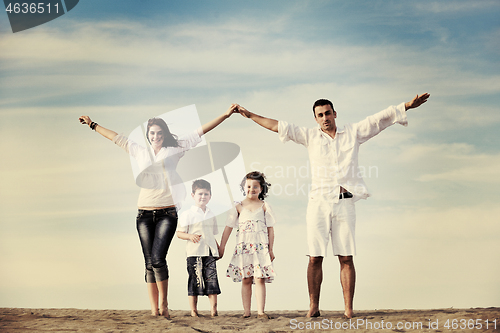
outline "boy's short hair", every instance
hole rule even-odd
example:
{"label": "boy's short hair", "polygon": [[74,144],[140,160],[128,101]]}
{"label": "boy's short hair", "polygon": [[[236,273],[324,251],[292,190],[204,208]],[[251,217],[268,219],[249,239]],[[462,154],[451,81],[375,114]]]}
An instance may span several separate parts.
{"label": "boy's short hair", "polygon": [[203,179],[197,179],[199,180],[195,180],[192,185],[192,193],[195,194],[196,190],[200,189],[204,189],[208,190],[212,195],[211,190],[211,184],[207,181]]}

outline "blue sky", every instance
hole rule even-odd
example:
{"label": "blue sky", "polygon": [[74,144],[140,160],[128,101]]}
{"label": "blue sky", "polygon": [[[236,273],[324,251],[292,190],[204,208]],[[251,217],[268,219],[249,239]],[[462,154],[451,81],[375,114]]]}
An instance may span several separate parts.
{"label": "blue sky", "polygon": [[[500,6],[497,1],[260,1],[247,2],[82,0],[72,11],[44,25],[12,34],[6,14],[0,15],[0,144],[2,149],[0,203],[0,266],[9,268],[0,271],[0,307],[53,307],[143,309],[149,308],[142,276],[142,258],[134,224],[138,189],[134,184],[128,157],[122,150],[77,123],[77,117],[85,113],[104,126],[126,135],[150,117],[195,103],[202,124],[224,112],[231,103],[238,102],[256,113],[312,127],[311,105],[317,98],[331,98],[338,113],[338,125],[355,122],[386,107],[410,100],[417,93],[430,92],[430,102],[408,113],[409,127],[393,126],[361,147],[360,163],[367,170],[366,181],[374,197],[357,204],[358,278],[355,309],[498,306],[500,262],[498,193],[500,154],[498,143],[500,88]],[[268,289],[268,309],[307,309],[305,226],[306,195],[300,191],[310,180],[294,172],[307,169],[307,153],[302,146],[280,143],[276,134],[268,132],[236,114],[206,136],[209,142],[225,141],[239,144],[247,170],[265,169],[274,187],[269,199],[279,217],[276,229],[276,269],[279,276]],[[170,303],[172,309],[187,309],[184,243],[176,238],[167,257],[172,274]],[[338,311],[343,307],[336,259],[329,255],[325,260],[325,279],[321,308]],[[229,257],[218,262],[222,293],[218,304],[223,311],[240,309],[239,287],[224,276]],[[225,217],[222,213],[218,223],[223,226]],[[284,193],[285,186],[296,191]]]}

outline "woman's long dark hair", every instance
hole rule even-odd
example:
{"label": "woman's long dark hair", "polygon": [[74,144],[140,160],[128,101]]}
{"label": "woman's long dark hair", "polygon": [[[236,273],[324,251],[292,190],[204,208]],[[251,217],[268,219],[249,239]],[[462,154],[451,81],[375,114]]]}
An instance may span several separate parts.
{"label": "woman's long dark hair", "polygon": [[154,125],[158,125],[162,130],[163,134],[163,141],[162,146],[167,148],[168,147],[179,147],[178,141],[177,140],[177,136],[171,133],[165,121],[161,118],[152,118],[148,120],[148,122],[146,136],[149,143],[151,144],[149,137],[149,132],[150,128]]}
{"label": "woman's long dark hair", "polygon": [[245,189],[246,181],[247,179],[260,181],[259,182],[262,190],[258,197],[260,200],[264,200],[264,199],[267,195],[269,188],[271,184],[266,182],[266,179],[264,174],[260,172],[256,171],[255,171],[248,173],[243,179],[240,185],[241,189],[245,195]]}

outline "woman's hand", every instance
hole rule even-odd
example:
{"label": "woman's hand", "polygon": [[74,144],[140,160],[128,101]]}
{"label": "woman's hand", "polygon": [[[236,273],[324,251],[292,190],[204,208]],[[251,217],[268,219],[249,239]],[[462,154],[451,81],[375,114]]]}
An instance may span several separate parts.
{"label": "woman's hand", "polygon": [[81,124],[85,124],[90,125],[92,122],[89,116],[83,116],[79,117],[79,120]]}
{"label": "woman's hand", "polygon": [[[89,116],[80,116],[79,119],[80,123],[88,125],[90,128],[110,140],[114,140],[112,139],[119,134],[111,130],[105,128],[101,126],[96,123],[93,123]],[[92,128],[91,126],[92,123]]]}
{"label": "woman's hand", "polygon": [[233,113],[238,112],[238,109],[239,105],[233,103],[228,109],[225,114],[225,116],[230,117]]}
{"label": "woman's hand", "polygon": [[274,261],[275,257],[275,256],[272,250],[270,250],[269,253],[271,260],[272,261]]}

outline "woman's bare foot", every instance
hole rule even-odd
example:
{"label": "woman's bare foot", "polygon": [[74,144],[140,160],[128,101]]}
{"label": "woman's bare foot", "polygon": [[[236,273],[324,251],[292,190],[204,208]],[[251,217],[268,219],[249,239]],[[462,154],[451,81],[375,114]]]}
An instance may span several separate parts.
{"label": "woman's bare foot", "polygon": [[194,310],[191,311],[191,316],[194,317],[199,317],[198,312]]}

